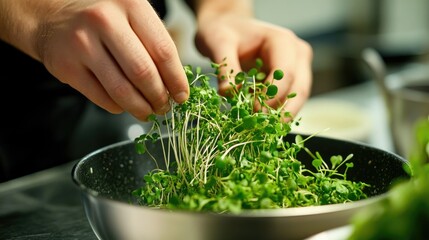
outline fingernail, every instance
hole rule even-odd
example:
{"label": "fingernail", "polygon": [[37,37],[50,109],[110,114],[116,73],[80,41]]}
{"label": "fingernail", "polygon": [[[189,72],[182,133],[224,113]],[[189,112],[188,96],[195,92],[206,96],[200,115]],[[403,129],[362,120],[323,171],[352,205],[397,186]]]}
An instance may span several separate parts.
{"label": "fingernail", "polygon": [[156,114],[161,115],[167,113],[170,109],[170,104],[167,104],[165,105],[159,109],[156,113]]}
{"label": "fingernail", "polygon": [[186,92],[180,92],[174,96],[174,100],[178,103],[182,103],[186,101],[188,98],[188,93]]}

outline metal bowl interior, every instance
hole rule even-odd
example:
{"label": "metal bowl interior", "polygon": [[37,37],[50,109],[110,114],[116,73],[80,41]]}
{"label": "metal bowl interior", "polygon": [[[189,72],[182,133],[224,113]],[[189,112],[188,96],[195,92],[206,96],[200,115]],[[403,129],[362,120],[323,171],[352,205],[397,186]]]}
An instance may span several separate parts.
{"label": "metal bowl interior", "polygon": [[[349,180],[366,182],[372,186],[367,193],[370,198],[350,203],[319,206],[266,210],[246,211],[239,214],[226,214],[202,213],[154,209],[138,205],[131,192],[143,184],[142,177],[156,166],[153,161],[147,154],[141,155],[137,154],[132,140],[121,142],[100,149],[82,158],[74,167],[72,171],[72,178],[75,184],[81,189],[83,202],[88,220],[98,239],[223,239],[302,239],[322,231],[348,224],[351,217],[355,212],[376,202],[385,197],[392,183],[399,178],[409,178],[402,166],[407,161],[396,154],[384,151],[361,143],[316,136],[306,142],[306,146],[313,151],[317,151],[326,158],[335,155],[347,156],[350,152],[354,155],[353,159],[354,167],[348,171],[347,176]],[[159,164],[162,168],[162,153],[160,143],[148,144],[149,151],[156,159],[160,159]],[[303,152],[298,158],[310,169],[311,160],[307,154]],[[296,135],[290,134],[285,137],[285,141],[293,141]]]}

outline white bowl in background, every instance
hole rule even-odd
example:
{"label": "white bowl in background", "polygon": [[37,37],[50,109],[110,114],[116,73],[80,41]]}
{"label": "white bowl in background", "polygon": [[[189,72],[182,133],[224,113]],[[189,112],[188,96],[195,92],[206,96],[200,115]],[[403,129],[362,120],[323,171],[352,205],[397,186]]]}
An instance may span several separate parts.
{"label": "white bowl in background", "polygon": [[334,138],[358,141],[367,142],[370,136],[372,125],[369,112],[362,107],[354,103],[342,100],[330,99],[314,98],[308,100],[301,110],[297,115],[297,119],[300,119],[298,126],[294,125],[292,127],[292,132],[299,134],[316,134],[319,136],[325,136]]}

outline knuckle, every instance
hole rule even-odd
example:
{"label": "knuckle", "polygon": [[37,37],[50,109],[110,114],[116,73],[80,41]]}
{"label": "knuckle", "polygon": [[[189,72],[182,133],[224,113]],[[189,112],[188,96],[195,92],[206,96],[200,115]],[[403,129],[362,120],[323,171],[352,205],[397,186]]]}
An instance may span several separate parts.
{"label": "knuckle", "polygon": [[313,49],[311,45],[307,42],[303,40],[302,39],[299,43],[301,53],[302,51],[305,56],[308,56],[308,58],[312,58],[313,56]]}
{"label": "knuckle", "polygon": [[293,71],[287,71],[289,72],[285,73],[285,75],[289,83],[295,80],[295,72]]}
{"label": "knuckle", "polygon": [[71,43],[71,44],[73,47],[75,49],[85,56],[90,55],[91,50],[92,48],[91,47],[90,38],[87,32],[83,29],[79,28],[72,32],[70,37]]}
{"label": "knuckle", "polygon": [[156,100],[157,101],[154,101],[151,105],[152,107],[155,111],[160,110],[161,110],[161,108],[168,104],[169,100],[167,95],[165,94],[160,94]]}
{"label": "knuckle", "polygon": [[163,62],[167,62],[174,58],[174,55],[176,50],[175,46],[173,42],[168,40],[164,40],[159,42],[158,42],[154,52],[154,58],[158,61]]}
{"label": "knuckle", "polygon": [[311,91],[310,87],[303,87],[305,86],[301,87],[298,91],[299,91],[298,93],[302,99],[308,99],[310,97]]}
{"label": "knuckle", "polygon": [[120,103],[127,102],[127,101],[131,95],[130,93],[131,91],[130,87],[126,84],[118,84],[112,88],[111,94],[113,99],[117,99],[115,100]]}
{"label": "knuckle", "polygon": [[111,8],[114,7],[110,4],[106,2],[100,2],[95,4],[81,12],[81,18],[87,20],[87,22],[91,23],[97,25],[95,26],[105,27],[109,26],[111,21]]}
{"label": "knuckle", "polygon": [[282,29],[282,36],[285,38],[290,39],[294,39],[298,38],[296,34],[292,30],[288,29]]}
{"label": "knuckle", "polygon": [[130,75],[131,74],[130,78],[133,79],[153,79],[154,75],[154,73],[150,65],[150,64],[143,62],[144,63],[137,62],[135,65],[131,66],[130,71],[131,71]]}
{"label": "knuckle", "polygon": [[300,38],[296,35],[296,33],[289,29],[284,29],[283,33],[282,31],[282,36],[286,39],[293,39],[297,44],[298,51],[305,56],[309,57],[307,58],[312,58],[313,56],[313,49],[311,45],[306,41]]}

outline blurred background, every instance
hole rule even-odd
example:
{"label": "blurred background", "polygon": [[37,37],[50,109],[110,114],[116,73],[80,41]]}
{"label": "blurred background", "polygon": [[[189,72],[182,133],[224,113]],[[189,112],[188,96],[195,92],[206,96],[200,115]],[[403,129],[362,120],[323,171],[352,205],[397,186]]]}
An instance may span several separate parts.
{"label": "blurred background", "polygon": [[[304,0],[253,0],[255,13],[257,18],[266,21],[291,29],[299,36],[307,41],[313,46],[314,54],[314,78],[313,95],[325,92],[365,80],[360,67],[359,58],[361,50],[365,47],[372,46],[379,50],[392,66],[429,57],[429,1],[423,0],[362,0],[358,1],[348,0],[324,0],[320,1]],[[191,13],[181,1],[169,0],[170,6],[181,11],[174,11],[167,17],[166,22],[176,40],[184,62],[196,65],[202,65],[207,64],[206,59],[201,57],[193,45],[194,24]]]}
{"label": "blurred background", "polygon": [[[386,64],[388,75],[400,72],[410,64],[420,63],[427,64],[429,57],[429,0],[362,0],[358,1],[348,0],[324,0],[320,1],[304,0],[254,0],[254,9],[257,18],[291,29],[299,36],[311,44],[314,52],[313,69],[313,83],[311,97],[300,113],[302,120],[300,126],[292,129],[299,133],[315,133],[343,139],[363,142],[387,151],[396,151],[389,128],[389,118],[385,100],[367,70],[362,64],[361,53],[364,48],[371,47],[379,52]],[[139,123],[126,114],[113,116],[91,105],[83,123],[76,133],[75,138],[70,147],[70,154],[76,158],[106,144],[126,139],[132,139],[146,131],[151,126]],[[194,46],[195,25],[192,13],[182,1],[168,0],[169,7],[175,9],[165,18],[165,23],[177,45],[183,63],[204,68],[211,72],[209,60],[198,53]]]}

